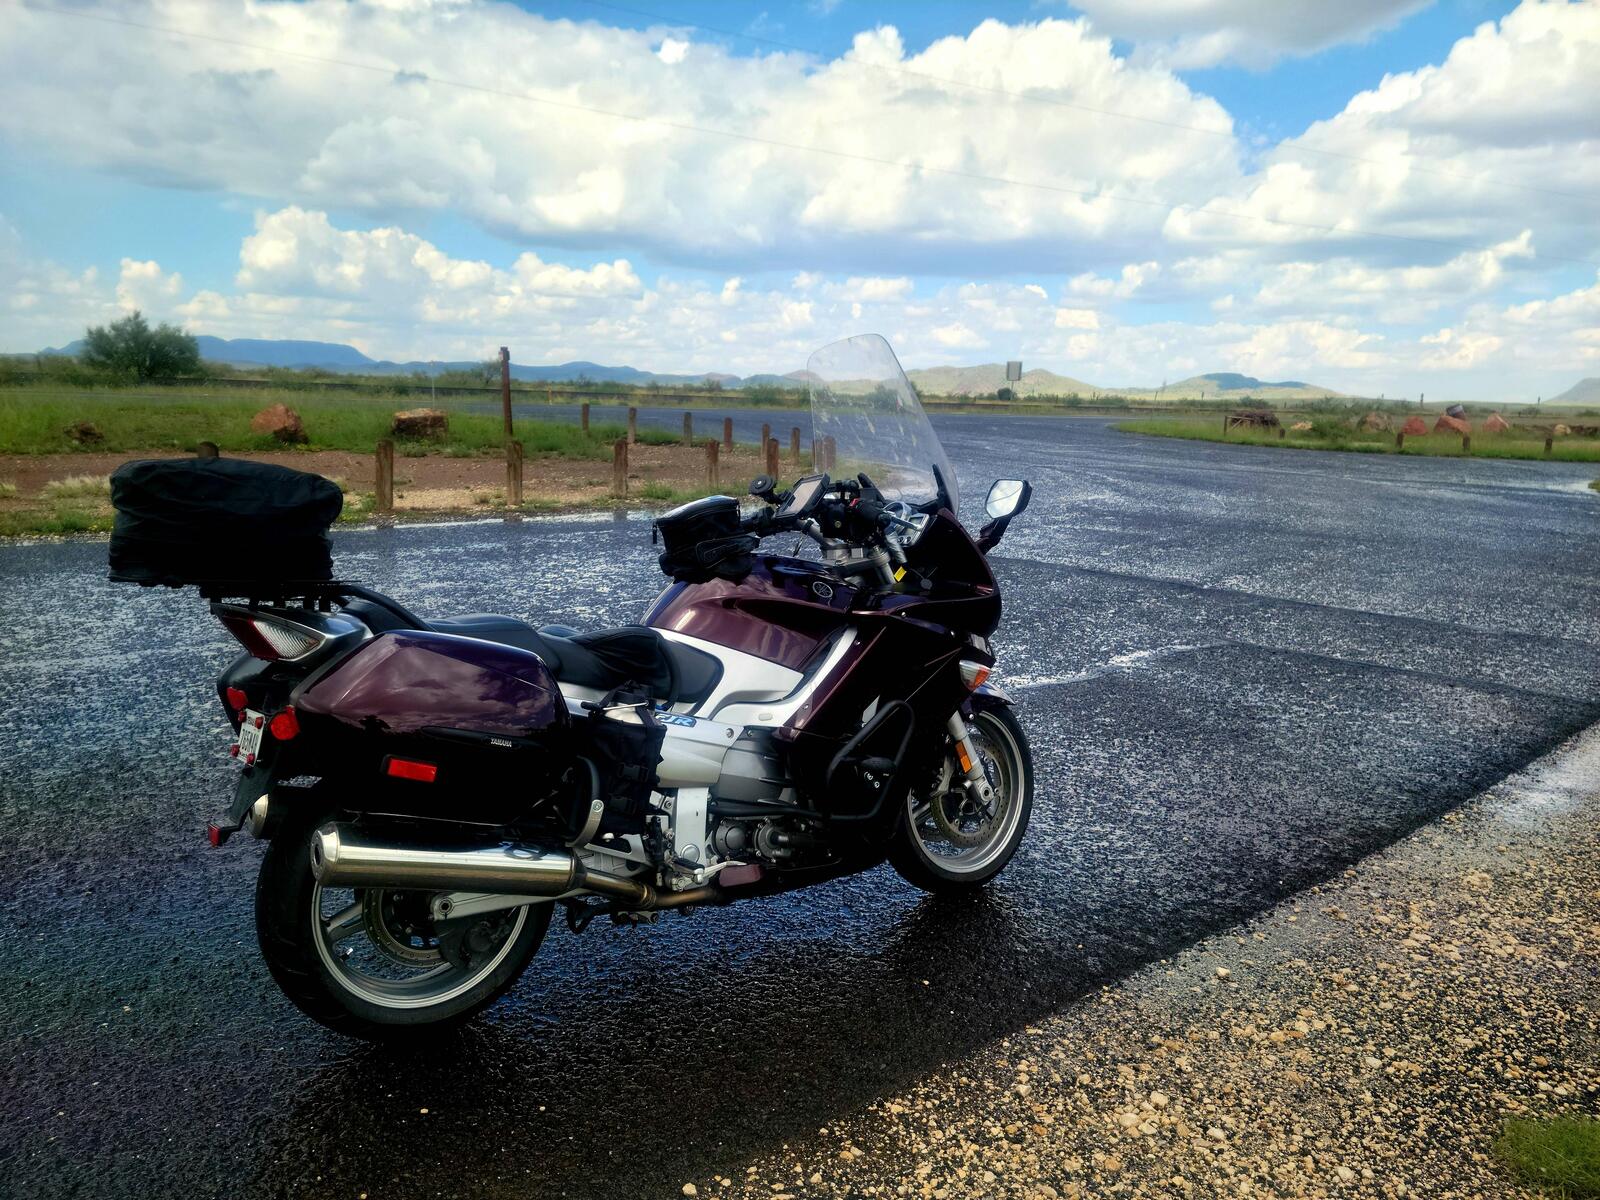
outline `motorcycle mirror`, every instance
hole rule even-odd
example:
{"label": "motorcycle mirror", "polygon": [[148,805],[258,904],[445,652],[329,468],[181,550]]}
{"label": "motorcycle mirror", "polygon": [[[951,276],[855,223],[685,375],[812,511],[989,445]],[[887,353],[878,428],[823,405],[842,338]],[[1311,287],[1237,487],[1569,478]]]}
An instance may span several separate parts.
{"label": "motorcycle mirror", "polygon": [[763,474],[756,477],[749,486],[749,494],[769,502],[775,502],[776,498],[775,490],[776,482],[773,477]]}
{"label": "motorcycle mirror", "polygon": [[1031,487],[1027,481],[1019,480],[997,480],[991,487],[985,503],[985,514],[995,520],[1013,517],[1020,514],[1027,506],[1031,498]]}

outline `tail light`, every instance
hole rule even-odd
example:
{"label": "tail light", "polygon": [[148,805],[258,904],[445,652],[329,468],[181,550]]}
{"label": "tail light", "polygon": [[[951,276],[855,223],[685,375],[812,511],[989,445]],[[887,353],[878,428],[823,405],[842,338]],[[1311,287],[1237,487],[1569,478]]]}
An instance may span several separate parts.
{"label": "tail light", "polygon": [[981,687],[993,671],[991,666],[969,660],[963,660],[960,664],[960,672],[963,683],[970,690],[974,691]]}
{"label": "tail light", "polygon": [[224,625],[253,657],[267,661],[292,661],[305,657],[322,644],[326,637],[317,631],[284,619],[245,609],[232,609],[216,614]]}
{"label": "tail light", "polygon": [[275,715],[268,724],[268,728],[273,737],[279,741],[285,742],[291,740],[298,735],[300,729],[296,712],[292,706],[287,706]]}

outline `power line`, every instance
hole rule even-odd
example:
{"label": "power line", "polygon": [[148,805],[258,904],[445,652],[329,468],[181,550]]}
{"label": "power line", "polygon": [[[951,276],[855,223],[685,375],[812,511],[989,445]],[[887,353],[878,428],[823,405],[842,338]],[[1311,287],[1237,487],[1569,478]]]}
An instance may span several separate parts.
{"label": "power line", "polygon": [[[1204,206],[1190,207],[1161,200],[892,159],[753,134],[603,108],[545,96],[429,74],[409,68],[354,61],[106,15],[35,4],[29,10],[255,51],[310,63],[378,74],[391,78],[402,73],[411,81],[426,82],[513,100],[639,124],[923,174],[1158,209],[1169,213],[1183,207],[1192,213],[1349,237],[1362,237],[1425,245],[1464,252],[1481,252],[1484,247],[1463,242],[1345,226],[1329,225]],[[1543,260],[1600,267],[1600,261],[1545,254]]]}
{"label": "power line", "polygon": [[[878,71],[1023,102],[1039,104],[1178,131],[1199,134],[1234,142],[1237,138],[1233,130],[1222,130],[1103,108],[1061,98],[981,84],[889,64],[860,61],[853,64]],[[680,19],[652,11],[602,0],[577,0],[587,6],[647,18],[677,28],[691,29],[827,59],[828,55],[822,50],[750,33],[734,31]],[[1452,179],[1588,202],[1595,198],[1584,194],[1500,180],[1491,177],[1419,165],[1424,156],[1398,150],[1396,157],[1410,160],[1414,171]],[[1287,153],[1305,153],[1379,167],[1391,167],[1395,164],[1351,153],[1298,143],[1290,147],[1281,142],[1275,149]]]}

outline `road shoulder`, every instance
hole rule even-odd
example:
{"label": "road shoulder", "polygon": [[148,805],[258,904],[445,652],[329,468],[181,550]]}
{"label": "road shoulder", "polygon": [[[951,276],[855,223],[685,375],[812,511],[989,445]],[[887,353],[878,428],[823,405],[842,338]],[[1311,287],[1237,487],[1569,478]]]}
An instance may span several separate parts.
{"label": "road shoulder", "polygon": [[736,1172],[692,1181],[685,1193],[740,1197],[823,1196],[1011,1197],[1272,1195],[1477,1197],[1525,1195],[1493,1157],[1492,1145],[1507,1116],[1595,1113],[1600,1092],[1600,726],[1595,726],[1435,823],[1255,919],[1082,998],[1059,1013]]}

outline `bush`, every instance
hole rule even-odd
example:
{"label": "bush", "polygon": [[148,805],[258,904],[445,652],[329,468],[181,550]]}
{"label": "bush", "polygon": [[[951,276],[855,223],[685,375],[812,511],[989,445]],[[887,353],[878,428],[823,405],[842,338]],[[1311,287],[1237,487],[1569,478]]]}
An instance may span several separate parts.
{"label": "bush", "polygon": [[113,375],[139,380],[198,375],[202,369],[196,339],[176,326],[164,323],[153,330],[138,310],[108,326],[90,327],[86,332],[82,359],[85,364]]}

